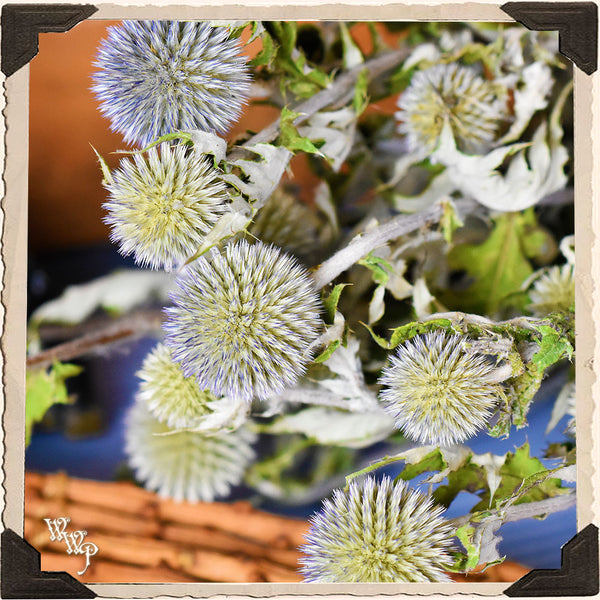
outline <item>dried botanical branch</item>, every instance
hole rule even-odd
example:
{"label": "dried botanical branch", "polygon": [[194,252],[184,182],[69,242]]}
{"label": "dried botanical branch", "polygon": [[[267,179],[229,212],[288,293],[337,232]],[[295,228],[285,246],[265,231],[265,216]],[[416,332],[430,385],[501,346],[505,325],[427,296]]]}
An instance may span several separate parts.
{"label": "dried botanical branch", "polygon": [[156,311],[140,311],[128,315],[103,327],[72,340],[40,352],[27,358],[26,364],[27,368],[42,368],[50,366],[54,361],[67,361],[82,355],[90,354],[104,348],[140,338],[145,335],[160,331],[162,319],[161,314]]}
{"label": "dried botanical branch", "polygon": [[[300,114],[294,122],[295,126],[300,124],[325,107],[332,105],[336,106],[345,104],[353,97],[355,85],[360,74],[365,68],[368,72],[371,80],[384,73],[400,63],[407,57],[408,53],[407,48],[402,48],[381,55],[355,67],[335,79],[331,85],[308,99],[291,107],[291,110]],[[279,130],[280,120],[278,119],[243,143],[243,147],[248,147],[260,143],[269,143],[277,137]],[[240,150],[234,150],[229,156],[228,160],[239,158]]]}
{"label": "dried botanical branch", "polygon": [[324,286],[370,252],[391,240],[414,231],[431,224],[439,221],[443,213],[443,209],[438,203],[423,212],[407,215],[399,215],[384,223],[360,237],[355,238],[346,246],[320,265],[313,274],[313,279],[318,289]]}
{"label": "dried botanical branch", "polygon": [[[528,502],[510,506],[505,509],[498,509],[490,511],[490,515],[495,514],[503,523],[510,522],[547,515],[565,510],[576,504],[576,494],[574,489],[573,491],[563,495],[554,496],[540,501]],[[450,520],[454,527],[459,527],[469,522],[471,515],[464,515]]]}

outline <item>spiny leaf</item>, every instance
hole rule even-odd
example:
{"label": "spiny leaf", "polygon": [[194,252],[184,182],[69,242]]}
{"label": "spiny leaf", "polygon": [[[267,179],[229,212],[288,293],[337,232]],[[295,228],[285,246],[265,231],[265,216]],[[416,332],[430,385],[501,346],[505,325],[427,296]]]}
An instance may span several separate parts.
{"label": "spiny leaf", "polygon": [[330,343],[324,351],[315,358],[314,357],[313,362],[320,363],[325,362],[341,344],[341,340],[337,339]]}
{"label": "spiny leaf", "polygon": [[310,139],[301,135],[294,125],[294,120],[301,114],[290,110],[286,107],[283,107],[280,120],[280,128],[279,143],[292,152],[301,151],[323,157],[322,153],[313,143]]}
{"label": "spiny leaf", "polygon": [[255,67],[265,65],[270,66],[277,52],[277,48],[272,37],[265,31],[261,38],[263,43],[263,47],[256,57],[250,61],[250,66]]}
{"label": "spiny leaf", "polygon": [[392,330],[392,334],[389,341],[376,334],[369,326],[364,323],[360,323],[367,328],[373,339],[380,347],[387,349],[393,349],[408,339],[420,334],[432,331],[443,330],[452,333],[459,333],[450,319],[441,318],[439,319],[434,319],[424,322],[412,322]]}
{"label": "spiny leaf", "polygon": [[369,82],[369,73],[367,69],[363,69],[359,74],[357,80],[354,93],[352,106],[357,116],[361,115],[369,104],[368,88]]}
{"label": "spiny leaf", "polygon": [[323,303],[327,312],[330,321],[333,322],[334,317],[336,312],[339,300],[342,292],[345,287],[352,284],[346,283],[340,283],[335,286],[331,292],[327,297],[323,299]]}
{"label": "spiny leaf", "polygon": [[526,300],[524,296],[515,296],[520,290],[522,283],[534,272],[528,260],[534,253],[530,243],[525,247],[523,242],[537,227],[533,213],[528,211],[524,213],[504,213],[494,218],[494,224],[491,234],[483,243],[478,245],[464,244],[455,246],[448,255],[450,267],[454,270],[464,270],[475,281],[462,293],[451,293],[444,303],[456,306],[463,310],[484,314],[494,314],[502,305],[516,305],[521,309]]}
{"label": "spiny leaf", "polygon": [[542,335],[540,348],[532,358],[532,362],[541,370],[544,370],[555,363],[564,358],[571,358],[574,350],[569,340],[563,333],[548,325],[540,325],[535,327]]}

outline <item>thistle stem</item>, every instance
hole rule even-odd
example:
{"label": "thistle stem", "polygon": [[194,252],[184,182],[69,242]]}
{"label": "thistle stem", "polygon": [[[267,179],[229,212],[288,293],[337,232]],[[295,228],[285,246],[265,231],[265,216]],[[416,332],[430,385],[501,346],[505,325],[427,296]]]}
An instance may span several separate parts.
{"label": "thistle stem", "polygon": [[313,279],[318,289],[322,288],[370,252],[391,240],[414,231],[431,224],[439,221],[443,214],[443,208],[439,204],[435,204],[424,212],[414,214],[397,216],[359,237],[354,238],[350,243],[317,267],[313,274]]}
{"label": "thistle stem", "polygon": [[[343,105],[351,99],[354,93],[354,87],[361,72],[366,69],[369,73],[370,81],[403,61],[408,54],[407,48],[403,48],[383,54],[355,67],[343,74],[333,81],[331,85],[306,100],[291,107],[292,111],[301,114],[294,120],[294,125],[299,125],[324,108],[331,105]],[[248,147],[260,143],[269,143],[279,135],[280,118],[272,123],[244,143],[242,147]],[[238,151],[234,150],[227,160],[238,158]]]}
{"label": "thistle stem", "polygon": [[99,349],[129,341],[161,330],[162,314],[156,311],[138,311],[109,324],[71,340],[47,349],[27,358],[26,364],[27,368],[44,368],[49,366],[55,361],[67,361],[79,356],[91,353]]}

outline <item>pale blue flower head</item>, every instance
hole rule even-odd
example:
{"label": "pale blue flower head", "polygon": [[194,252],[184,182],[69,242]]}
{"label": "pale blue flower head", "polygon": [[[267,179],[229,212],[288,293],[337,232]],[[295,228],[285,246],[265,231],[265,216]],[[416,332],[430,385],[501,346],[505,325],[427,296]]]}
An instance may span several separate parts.
{"label": "pale blue flower head", "polygon": [[310,346],[319,334],[319,297],[306,270],[293,259],[275,247],[258,242],[252,245],[240,240],[202,257],[191,264],[177,281],[178,288],[170,295],[175,307],[167,308],[166,343],[171,348],[173,360],[180,363],[185,377],[197,376],[200,387],[217,395],[251,401],[254,397],[265,400],[297,382],[311,358]]}
{"label": "pale blue flower head", "polygon": [[410,488],[404,481],[393,482],[385,476],[379,483],[371,475],[361,482],[351,481],[348,491],[334,490],[332,498],[324,500],[322,510],[311,518],[311,526],[306,537],[307,544],[299,548],[306,555],[299,560],[303,565],[301,571],[307,582],[329,583],[434,582],[449,581],[443,567],[451,562],[448,553],[452,545],[452,528],[441,515],[443,508],[434,506],[431,498]]}
{"label": "pale blue flower head", "polygon": [[100,112],[111,121],[111,129],[121,133],[127,143],[144,147],[160,136],[179,130],[196,130],[223,132],[237,119],[248,96],[250,81],[246,60],[240,53],[238,41],[230,38],[228,27],[212,27],[209,23],[168,21],[125,21],[120,25],[108,28],[108,38],[102,42],[94,65],[99,69],[93,76],[94,83],[92,89],[100,103]]}

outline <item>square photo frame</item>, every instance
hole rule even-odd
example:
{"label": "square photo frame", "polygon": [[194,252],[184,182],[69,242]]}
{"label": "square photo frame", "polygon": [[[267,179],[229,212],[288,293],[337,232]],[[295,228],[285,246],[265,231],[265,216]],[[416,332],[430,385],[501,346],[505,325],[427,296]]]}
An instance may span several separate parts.
{"label": "square photo frame", "polygon": [[[241,4],[225,2],[196,5],[137,4],[3,4],[0,18],[5,140],[2,214],[3,516],[1,584],[4,598],[270,597],[367,595],[583,596],[598,593],[599,450],[597,361],[599,127],[596,2],[438,2],[427,3]],[[306,493],[305,509],[280,511],[275,500],[285,481],[264,475],[282,453],[272,440],[258,449],[252,485],[223,503],[190,487],[156,481],[163,463],[147,463],[153,449],[145,446],[136,460],[131,415],[113,431],[106,415],[123,420],[122,397],[140,405],[139,383],[164,318],[162,307],[170,302],[167,342],[186,340],[198,316],[189,321],[182,298],[194,293],[184,285],[179,299],[169,286],[188,258],[210,265],[202,240],[184,256],[129,243],[119,228],[120,211],[131,199],[123,164],[144,165],[141,151],[160,138],[162,151],[208,154],[237,197],[211,217],[220,248],[236,246],[241,265],[259,264],[258,287],[273,256],[251,257],[256,250],[285,245],[271,233],[284,231],[284,224],[252,230],[272,194],[280,193],[297,221],[307,220],[302,239],[315,242],[303,255],[292,234],[284,242],[323,292],[319,334],[307,333],[299,343],[315,346],[292,378],[272,376],[296,349],[287,346],[273,362],[227,380],[219,389],[244,396],[233,417],[207,437],[216,441],[225,428],[243,428],[254,393],[252,442],[263,434],[297,447],[303,477],[317,464],[335,464],[319,497]],[[304,574],[322,581],[300,582],[291,565],[321,500],[345,488],[364,491],[385,474],[396,488],[409,485],[445,504],[471,493],[465,519],[452,512],[454,559],[496,566],[494,517],[517,528],[536,517],[569,534],[553,548],[554,563],[543,563],[544,541],[531,550],[541,561],[496,581],[482,573],[443,582],[328,583],[333,553],[306,563]],[[108,42],[101,60],[96,40],[106,39],[107,27],[135,21],[213,21],[214,30],[235,21],[262,79],[230,81],[253,96],[252,106],[223,104],[223,116],[243,113],[242,122],[219,143],[220,122],[167,125],[168,119],[136,120],[148,108],[110,102],[115,73]],[[496,434],[511,428],[505,445],[469,448],[471,437],[440,433],[454,415],[449,409],[422,435],[393,407],[404,380],[395,379],[391,354],[405,371],[421,346],[436,366],[444,361],[435,346],[464,336],[472,342],[462,356],[486,356],[477,363],[502,401],[494,403]],[[486,272],[469,270],[472,250],[504,234],[501,256],[513,261],[512,231],[520,240],[520,258],[527,263],[521,283],[484,311],[473,286]],[[360,390],[389,389],[377,400],[396,425],[372,424],[365,408],[348,409],[329,394],[320,404],[306,399],[324,386],[347,402],[348,367],[332,367],[336,352],[350,364],[362,364]],[[500,56],[515,54],[494,74],[487,52],[496,39],[493,23],[538,33],[542,42],[517,52],[520,36],[504,39]],[[470,94],[481,96],[457,128],[422,120],[446,100],[456,78],[452,109]],[[559,284],[569,274],[575,301],[539,314],[530,306],[544,304],[542,280]],[[342,197],[335,192],[356,165],[344,148],[359,139],[375,159]],[[485,158],[492,176],[514,181],[514,210],[499,208],[490,182],[476,183]],[[51,387],[57,406],[32,418],[26,407],[26,394],[46,395]],[[91,395],[90,385],[114,401],[104,414],[69,397]],[[313,547],[343,538],[342,519],[331,506],[334,528],[308,539]],[[76,99],[94,87],[96,124],[90,127]],[[152,431],[150,444],[190,434],[191,424]],[[576,420],[576,434],[547,438],[548,419],[569,427]],[[519,401],[545,377],[551,399]],[[107,451],[126,437],[130,462],[126,468]],[[187,379],[198,375],[192,358],[172,342]],[[86,163],[71,139],[97,135]],[[410,254],[415,234],[433,237],[425,255]],[[92,187],[61,187],[61,179],[75,178],[79,168]],[[98,246],[91,254],[65,258],[69,244],[79,252],[88,239]],[[336,414],[357,417],[336,440]],[[91,378],[80,386],[63,383],[83,366]],[[85,579],[100,564],[119,581]],[[116,285],[140,292],[144,301],[112,295]],[[463,126],[479,119],[479,137],[460,137]],[[119,369],[139,373],[135,383],[117,383]],[[367,359],[358,353],[359,340],[378,349]],[[105,78],[92,75],[91,57],[108,70]],[[544,72],[563,73],[551,93]],[[432,265],[448,257],[451,273],[437,273]],[[433,276],[451,283],[452,289],[436,293]],[[315,308],[312,299],[299,308],[294,323]],[[112,254],[103,255],[97,244],[107,241],[111,226]],[[516,145],[492,164],[488,157],[510,143]],[[421,78],[436,90],[434,99],[415,84]],[[570,405],[565,390],[574,376],[577,392]],[[56,41],[52,67],[39,67]],[[303,284],[304,271],[294,271],[294,294]],[[70,52],[66,40],[76,37],[84,50]],[[288,389],[297,390],[291,400],[270,401]],[[315,410],[308,430],[297,418]],[[116,244],[131,262],[115,262]],[[476,110],[492,104],[504,117]],[[369,441],[353,436],[361,421]],[[474,492],[483,503],[473,520]],[[480,435],[492,409],[474,427]],[[308,389],[296,384],[307,368]],[[296,48],[277,54],[293,36]],[[247,399],[240,379],[255,387]],[[387,254],[373,252],[401,239]],[[541,433],[528,435],[527,417]],[[534,215],[533,206],[548,206],[548,213]],[[261,330],[272,348],[281,342]],[[503,97],[489,81],[510,89]],[[526,179],[542,163],[547,172]],[[69,204],[64,189],[80,195]],[[82,314],[71,323],[63,311]],[[573,365],[555,374],[553,364]],[[57,431],[68,439],[53,446]],[[431,127],[438,138],[424,142]],[[242,436],[230,448],[246,447]],[[193,506],[210,512],[200,519]],[[507,269],[514,279],[522,265]],[[135,272],[150,278],[127,279]]]}

